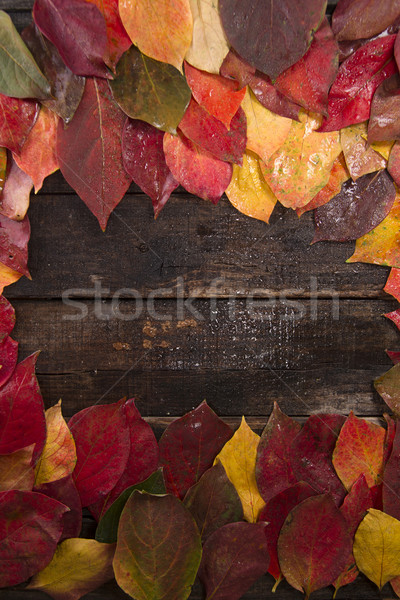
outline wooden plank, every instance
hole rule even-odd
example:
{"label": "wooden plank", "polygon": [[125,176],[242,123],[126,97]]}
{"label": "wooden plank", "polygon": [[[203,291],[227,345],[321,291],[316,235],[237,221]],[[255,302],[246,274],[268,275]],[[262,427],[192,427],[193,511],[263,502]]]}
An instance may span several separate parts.
{"label": "wooden plank", "polygon": [[300,220],[293,211],[278,206],[272,216],[270,225],[243,215],[234,209],[225,197],[216,206],[186,194],[171,198],[158,219],[154,220],[151,202],[145,195],[127,195],[111,216],[106,233],[101,231],[95,218],[80,199],[73,195],[32,197],[29,213],[32,229],[29,266],[33,280],[23,279],[6,291],[9,298],[31,298],[60,297],[65,290],[75,287],[77,296],[94,297],[96,281],[107,298],[120,289],[122,297],[132,295],[132,290],[146,298],[151,292],[167,297],[187,296],[208,297],[246,296],[265,297],[278,294],[302,297],[336,293],[343,297],[387,297],[382,291],[389,269],[365,264],[346,264],[346,259],[353,253],[354,243],[320,243],[310,246],[313,235],[312,214],[305,214]]}

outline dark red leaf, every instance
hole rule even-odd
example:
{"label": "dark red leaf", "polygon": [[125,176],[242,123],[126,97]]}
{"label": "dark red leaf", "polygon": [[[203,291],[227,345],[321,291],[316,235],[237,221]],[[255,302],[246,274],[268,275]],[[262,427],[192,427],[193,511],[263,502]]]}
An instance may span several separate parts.
{"label": "dark red leaf", "polygon": [[378,88],[375,93],[372,101],[370,118],[368,128],[368,142],[370,143],[395,140],[400,138],[400,119],[399,115],[400,107],[400,75],[394,74],[383,82]]}
{"label": "dark red leaf", "polygon": [[370,38],[382,32],[394,22],[400,15],[400,3],[396,0],[339,0],[332,17],[332,28],[338,40],[357,40],[363,38]]}
{"label": "dark red leaf", "polygon": [[268,548],[265,533],[266,523],[251,523],[239,522],[222,526],[208,538],[203,547],[203,556],[198,575],[206,590],[206,598],[216,600],[239,600],[257,579],[267,572],[269,561]]}
{"label": "dark red leaf", "polygon": [[94,405],[75,414],[70,420],[69,425],[75,441],[77,454],[77,462],[73,475],[74,481],[80,495],[82,506],[86,506],[96,503],[109,493],[116,485],[126,467],[130,450],[130,437],[125,412],[123,408],[124,399],[119,402],[108,405]]}
{"label": "dark red leaf", "polygon": [[30,276],[27,265],[28,257],[28,244],[30,236],[30,224],[27,216],[21,221],[15,221],[0,214],[0,262],[4,264],[8,267],[30,278]]}
{"label": "dark red leaf", "polygon": [[328,117],[322,124],[320,131],[331,131],[338,130],[349,125],[365,121],[369,118],[371,101],[376,90],[383,81],[398,71],[393,55],[393,48],[396,36],[390,35],[372,41],[364,45],[341,64],[338,74],[331,88],[328,99]]}
{"label": "dark red leaf", "polygon": [[314,213],[315,219],[315,235],[312,243],[325,240],[341,242],[355,240],[377,227],[389,213],[396,197],[396,190],[391,178],[385,169],[374,173],[370,173],[359,178],[355,181],[349,180],[343,184],[340,192],[326,204],[316,209]]}
{"label": "dark red leaf", "polygon": [[7,336],[0,344],[0,387],[4,385],[8,381],[15,369],[17,363],[18,353],[18,342],[14,341],[11,337]]}
{"label": "dark red leaf", "polygon": [[18,364],[12,376],[0,391],[0,454],[6,454],[34,444],[33,462],[36,463],[43,449],[46,437],[46,427],[43,402],[38,383],[35,374],[35,366],[38,355],[36,352]]}
{"label": "dark red leaf", "polygon": [[25,142],[39,114],[39,104],[32,100],[24,100],[10,97],[0,94],[0,146],[7,148],[16,154],[20,153]]}
{"label": "dark red leaf", "polygon": [[58,501],[71,509],[62,516],[63,524],[62,534],[59,541],[73,537],[79,537],[82,525],[82,507],[79,494],[71,476],[67,476],[59,480],[39,486],[34,488],[34,491],[43,494],[48,497]]}
{"label": "dark red leaf", "polygon": [[386,352],[390,359],[392,360],[393,364],[398,364],[400,361],[400,351],[392,351],[386,350]]}
{"label": "dark red leaf", "polygon": [[316,414],[310,416],[300,432],[293,441],[290,452],[290,458],[294,474],[298,481],[304,481],[321,493],[330,493],[338,506],[346,495],[346,490],[337,475],[332,463],[332,453],[335,447],[338,436],[346,418],[338,414]]}
{"label": "dark red leaf", "polygon": [[222,25],[230,45],[235,49],[237,53],[252,65],[275,80],[278,75],[298,61],[306,52],[312,39],[312,33],[319,27],[325,12],[326,4],[325,0],[298,0],[294,3],[290,0],[282,0],[278,3],[268,0],[219,0],[219,8]]}
{"label": "dark red leaf", "polygon": [[235,52],[235,50],[231,48],[224,60],[221,66],[220,71],[221,76],[236,81],[238,89],[242,89],[251,82],[252,76],[256,74],[256,69]]}
{"label": "dark red leaf", "polygon": [[383,508],[384,512],[399,520],[400,518],[400,427],[397,427],[392,450],[390,457],[386,464],[383,477],[383,488],[382,492]]}
{"label": "dark red leaf", "polygon": [[278,404],[275,402],[274,407],[267,424],[261,436],[257,451],[256,474],[257,484],[261,495],[266,502],[279,493],[297,482],[290,461],[290,447],[294,438],[300,431],[301,425],[280,411]]}
{"label": "dark red leaf", "polygon": [[204,472],[211,467],[216,456],[231,437],[233,433],[230,427],[223,422],[206,403],[202,402],[198,407],[170,424],[164,432],[159,442],[160,458],[160,463],[164,468],[164,473],[167,491],[179,497],[183,498],[189,488],[199,481]]}
{"label": "dark red leaf", "polygon": [[249,84],[258,101],[269,110],[283,117],[299,120],[299,112],[301,107],[290,100],[277,89],[272,83],[269,77],[257,71],[255,75],[251,79]]}
{"label": "dark red leaf", "polygon": [[8,300],[4,296],[0,296],[0,341],[2,341],[7,335],[11,333],[15,325],[15,313],[14,309]]}
{"label": "dark red leaf", "polygon": [[96,6],[85,1],[79,0],[35,0],[33,8],[33,18],[40,31],[55,45],[65,63],[74,74],[85,76],[112,78],[104,62],[107,46],[107,35],[104,17]]}
{"label": "dark red leaf", "polygon": [[190,140],[214,156],[221,161],[232,162],[242,165],[243,161],[243,157],[246,147],[246,117],[244,111],[240,107],[232,119],[229,131],[223,123],[211,115],[192,98],[188,107],[179,125],[180,131]]}
{"label": "dark red leaf", "polygon": [[164,132],[140,120],[133,120],[128,118],[124,128],[122,140],[122,150],[125,169],[135,182],[152,200],[155,217],[157,217],[172,193],[179,185],[173,176],[166,163],[163,147]]}
{"label": "dark red leaf", "polygon": [[131,181],[123,166],[121,139],[126,117],[114,101],[108,83],[100,79],[88,79],[82,100],[69,126],[65,129],[61,121],[58,130],[57,151],[61,170],[65,178],[97,218],[102,229],[105,230],[109,216],[125,194]]}
{"label": "dark red leaf", "polygon": [[396,432],[396,421],[390,416],[385,412],[383,416],[387,424],[387,427],[384,448],[384,457],[383,461],[385,465],[386,464],[392,452],[393,445]]}

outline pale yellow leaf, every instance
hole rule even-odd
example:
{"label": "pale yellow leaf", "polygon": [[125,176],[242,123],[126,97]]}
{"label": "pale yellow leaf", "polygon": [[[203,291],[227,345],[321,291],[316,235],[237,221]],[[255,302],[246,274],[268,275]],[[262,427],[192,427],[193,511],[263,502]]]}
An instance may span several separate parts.
{"label": "pale yellow leaf", "polygon": [[229,48],[221,23],[218,10],[218,0],[189,0],[193,18],[193,36],[191,45],[187,53],[185,58],[188,63],[197,68],[204,71],[215,74],[219,74],[220,68],[224,59],[229,52]]}

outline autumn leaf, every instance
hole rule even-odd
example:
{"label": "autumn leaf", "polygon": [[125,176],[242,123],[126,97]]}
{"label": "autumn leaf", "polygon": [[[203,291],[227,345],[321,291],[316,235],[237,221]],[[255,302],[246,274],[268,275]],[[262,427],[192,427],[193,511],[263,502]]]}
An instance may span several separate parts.
{"label": "autumn leaf", "polygon": [[400,522],[396,519],[378,510],[371,508],[356,531],[353,550],[358,569],[363,573],[381,589],[387,582],[400,575]]}
{"label": "autumn leaf", "polygon": [[119,11],[122,22],[130,38],[143,54],[158,61],[171,64],[182,72],[183,60],[189,49],[192,41],[193,21],[189,0],[157,0],[156,5],[153,0],[119,0]]}
{"label": "autumn leaf", "polygon": [[359,124],[347,127],[341,130],[340,135],[340,141],[346,162],[347,167],[351,177],[355,181],[361,176],[386,168],[386,160],[378,153],[374,150],[364,138],[367,132],[367,127],[366,123]]}
{"label": "autumn leaf", "polygon": [[14,155],[9,162],[9,169],[3,191],[0,195],[0,214],[10,219],[18,221],[24,219],[30,203],[30,194],[33,187],[33,182],[30,176],[25,173],[20,168],[17,163]]}
{"label": "autumn leaf", "polygon": [[188,509],[194,518],[199,530],[203,542],[218,529],[229,523],[233,523],[243,520],[243,511],[241,502],[235,488],[228,478],[223,465],[219,462],[204,473],[198,482],[187,491],[184,500],[184,504]]}
{"label": "autumn leaf", "polygon": [[70,70],[77,75],[97,77],[112,78],[104,62],[104,57],[106,53],[107,41],[106,25],[103,16],[97,7],[89,2],[83,2],[79,0],[70,0],[66,3],[62,0],[35,0],[32,13],[35,23],[46,38],[55,45],[61,57]]}
{"label": "autumn leaf", "polygon": [[382,32],[394,22],[400,14],[398,3],[390,0],[340,0],[337,5],[332,18],[332,27],[336,37],[339,40],[357,40],[363,38],[370,38]]}
{"label": "autumn leaf", "polygon": [[67,476],[62,479],[34,487],[34,491],[59,501],[70,509],[64,514],[62,520],[63,527],[60,541],[73,537],[77,537],[81,534],[82,520],[82,507],[79,494],[71,476]]}
{"label": "autumn leaf", "polygon": [[400,313],[399,309],[396,310],[389,313],[384,314],[385,317],[390,319],[396,325],[399,330],[400,328]]}
{"label": "autumn leaf", "polygon": [[283,144],[268,160],[262,169],[267,182],[279,200],[284,206],[296,209],[308,204],[323,187],[328,183],[333,164],[341,151],[338,132],[322,133],[317,132],[321,120],[321,116],[305,113],[301,113],[300,122],[292,121],[290,130]]}
{"label": "autumn leaf", "polygon": [[389,156],[387,169],[390,174],[399,188],[400,184],[400,142],[396,141],[392,147],[391,151]]}
{"label": "autumn leaf", "polygon": [[259,102],[266,108],[277,115],[290,119],[299,120],[299,117],[301,106],[292,101],[286,96],[278,90],[276,86],[272,82],[269,77],[256,70],[255,75],[251,76],[248,83],[249,87],[252,91]]}
{"label": "autumn leaf", "polygon": [[239,600],[253,584],[267,571],[269,562],[268,548],[265,535],[266,523],[249,523],[239,522],[226,525],[216,530],[206,541],[203,548],[203,556],[199,571],[199,577],[205,589],[206,595],[206,600]]}
{"label": "autumn leaf", "polygon": [[168,493],[172,493],[179,497],[183,498],[189,488],[198,482],[201,476],[211,467],[216,456],[232,436],[232,429],[224,423],[206,403],[202,402],[198,407],[170,424],[164,432],[159,441],[160,463],[164,468],[164,474]]}
{"label": "autumn leaf", "polygon": [[351,553],[352,543],[345,519],[329,495],[321,495],[308,498],[295,507],[289,514],[281,530],[278,541],[278,558],[283,573],[289,584],[299,591],[304,591],[307,600],[312,592],[333,583],[345,567]]}
{"label": "autumn leaf", "polygon": [[400,269],[392,268],[390,271],[389,276],[387,280],[384,288],[383,288],[386,293],[390,294],[400,302]]}
{"label": "autumn leaf", "polygon": [[24,100],[13,98],[0,94],[0,146],[7,148],[16,154],[20,153],[25,142],[39,114],[39,106],[37,102],[30,100]]}
{"label": "autumn leaf", "polygon": [[32,491],[34,482],[34,472],[31,465],[33,456],[34,444],[29,446],[8,454],[0,455],[0,492],[4,492],[12,490],[27,491]]}
{"label": "autumn leaf", "polygon": [[231,47],[222,64],[220,70],[220,75],[235,82],[238,90],[240,90],[250,84],[252,78],[256,73],[256,68],[251,65],[246,61]]}
{"label": "autumn leaf", "polygon": [[386,353],[389,357],[392,360],[393,364],[398,364],[400,361],[400,352],[396,351],[392,351],[386,350]]}
{"label": "autumn leaf", "polygon": [[193,35],[191,44],[185,56],[186,61],[191,65],[196,68],[209,73],[218,75],[221,66],[225,58],[229,51],[229,47],[222,27],[218,10],[218,0],[189,0],[191,10],[193,19]]}
{"label": "autumn leaf", "polygon": [[28,257],[28,244],[30,237],[30,224],[27,216],[22,220],[18,222],[0,214],[0,262],[10,269],[18,272],[30,278],[30,276],[27,265]]}
{"label": "autumn leaf", "polygon": [[351,412],[340,432],[332,458],[335,469],[339,477],[348,491],[353,485],[360,475],[364,475],[367,483],[370,488],[381,483],[383,472],[383,460],[385,433],[384,428],[357,417]]}
{"label": "autumn leaf", "polygon": [[41,571],[35,575],[26,588],[44,592],[56,600],[77,600],[86,594],[96,589],[114,577],[112,563],[115,551],[115,544],[102,544],[93,539],[72,538],[63,541],[56,549],[51,562]]}
{"label": "autumn leaf", "polygon": [[113,100],[108,83],[100,79],[88,79],[82,100],[69,126],[65,129],[60,121],[57,134],[57,154],[61,171],[66,180],[77,193],[96,217],[104,231],[110,215],[128,190],[131,181],[123,166],[121,140],[126,117]]}
{"label": "autumn leaf", "polygon": [[7,152],[6,148],[0,148],[0,196],[3,190],[6,178],[7,168]]}
{"label": "autumn leaf", "polygon": [[117,65],[116,78],[111,84],[113,96],[125,114],[132,118],[145,121],[157,128],[175,134],[179,123],[183,116],[191,98],[190,89],[183,75],[173,66],[152,59],[143,54],[133,45],[123,56]]}
{"label": "autumn leaf", "polygon": [[4,296],[0,296],[0,341],[3,341],[5,337],[11,333],[15,325],[15,311],[13,307],[10,303]]}
{"label": "autumn leaf", "polygon": [[50,86],[13,24],[9,15],[3,11],[0,12],[0,93],[9,96],[16,98],[30,98],[45,99],[50,96]]}
{"label": "autumn leaf", "polygon": [[384,469],[382,497],[383,508],[384,512],[397,519],[399,518],[400,514],[400,432],[400,428],[396,426],[396,431],[393,443],[392,451]]}
{"label": "autumn leaf", "polygon": [[164,136],[163,146],[167,165],[176,181],[178,181],[188,192],[213,203],[217,204],[230,182],[232,177],[232,165],[216,158],[193,142],[185,137],[182,133],[178,132],[177,136],[167,133]]}
{"label": "autumn leaf", "polygon": [[399,138],[400,134],[400,121],[398,114],[400,107],[400,78],[397,72],[389,78],[384,80],[375,93],[372,101],[370,118],[368,126],[368,139],[369,143],[395,140]]}
{"label": "autumn leaf", "polygon": [[243,2],[228,0],[219,0],[219,8],[222,25],[229,42],[236,52],[252,65],[275,80],[278,75],[298,61],[306,52],[311,42],[313,33],[319,26],[325,13],[326,4],[325,0],[302,0],[294,4],[288,0],[282,0],[277,4],[270,0],[247,0]]}
{"label": "autumn leaf", "polygon": [[215,463],[221,462],[229,479],[236,489],[242,503],[244,519],[254,524],[258,520],[258,515],[265,503],[258,490],[255,471],[257,452],[260,436],[253,432],[246,422],[245,418],[243,417],[239,428],[221,450],[215,459]]}
{"label": "autumn leaf", "polygon": [[195,523],[189,512],[177,498],[171,495],[161,496],[154,496],[144,493],[134,492],[127,502],[121,516],[118,534],[117,546],[113,564],[116,579],[119,586],[137,600],[146,600],[150,598],[157,600],[168,597],[178,600],[184,600],[189,597],[201,559],[202,550],[200,537]]}
{"label": "autumn leaf", "polygon": [[377,391],[389,407],[396,415],[400,415],[400,366],[395,365],[390,370],[380,377],[375,380],[374,385]]}
{"label": "autumn leaf", "polygon": [[0,293],[3,293],[4,287],[12,284],[19,280],[22,276],[22,274],[8,267],[0,262]]}
{"label": "autumn leaf", "polygon": [[263,499],[267,502],[282,491],[294,485],[297,481],[292,468],[290,460],[290,448],[293,440],[301,429],[301,425],[294,420],[283,413],[275,401],[273,409],[266,426],[263,432],[257,449],[256,470],[256,476],[258,488]]}
{"label": "autumn leaf", "polygon": [[0,342],[0,388],[9,380],[13,373],[15,369],[17,363],[18,353],[18,342],[14,341],[11,337],[7,336],[4,340]]}
{"label": "autumn leaf", "polygon": [[96,6],[102,14],[106,23],[107,35],[107,45],[104,60],[107,65],[113,70],[124,52],[129,49],[132,43],[122,24],[118,9],[118,0],[87,0]]}
{"label": "autumn leaf", "polygon": [[258,156],[248,149],[243,156],[243,165],[241,166],[234,164],[231,182],[225,192],[229,200],[234,207],[245,215],[262,220],[268,223],[274,208],[277,200],[265,180],[262,173]]}

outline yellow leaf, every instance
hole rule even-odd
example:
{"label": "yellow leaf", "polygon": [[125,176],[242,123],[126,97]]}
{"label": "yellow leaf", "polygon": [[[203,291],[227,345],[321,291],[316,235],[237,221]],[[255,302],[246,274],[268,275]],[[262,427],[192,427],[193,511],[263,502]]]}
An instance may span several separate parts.
{"label": "yellow leaf", "polygon": [[76,452],[75,443],[72,435],[62,415],[61,408],[61,399],[58,404],[46,410],[46,422],[47,436],[45,445],[35,471],[35,485],[38,486],[58,480],[72,474],[76,463]]}
{"label": "yellow leaf", "polygon": [[100,586],[113,578],[112,562],[115,551],[115,544],[104,544],[91,539],[71,538],[62,542],[57,548],[50,564],[33,578],[27,588],[43,591],[56,600],[77,600],[84,595]]}
{"label": "yellow leaf", "polygon": [[32,491],[34,482],[34,472],[31,466],[33,452],[35,444],[29,446],[16,451],[10,454],[0,455],[0,492],[12,490],[28,491]]}
{"label": "yellow leaf", "polygon": [[340,132],[340,141],[347,167],[351,176],[354,181],[363,175],[377,171],[386,167],[386,160],[372,148],[364,138],[367,134],[367,123],[361,123],[344,128]]}
{"label": "yellow leaf", "polygon": [[215,459],[214,464],[221,462],[229,479],[234,486],[241,500],[245,519],[250,522],[256,522],[260,511],[265,504],[258,490],[255,473],[255,467],[258,447],[260,436],[253,432],[247,424],[244,416],[239,428],[232,437],[225,445]]}
{"label": "yellow leaf", "polygon": [[232,205],[245,215],[268,222],[274,208],[277,200],[267,184],[262,174],[258,157],[249,150],[243,156],[243,165],[241,166],[234,164],[231,182],[225,192]]}
{"label": "yellow leaf", "polygon": [[220,68],[224,59],[229,52],[229,48],[221,23],[218,10],[218,0],[189,0],[193,18],[193,39],[185,58],[187,62],[198,69],[219,75]]}
{"label": "yellow leaf", "polygon": [[356,531],[353,549],[353,553],[355,558],[358,569],[362,572],[381,589],[387,582],[400,575],[400,521],[387,514],[375,509],[369,509],[368,513],[363,520]]}
{"label": "yellow leaf", "polygon": [[271,157],[262,169],[265,178],[278,199],[284,206],[296,209],[304,206],[311,201],[322,188],[328,183],[333,164],[341,151],[339,140],[339,132],[317,132],[322,120],[322,116],[302,111],[300,115],[300,122],[292,121],[291,129],[284,143]]}
{"label": "yellow leaf", "polygon": [[0,263],[0,294],[2,294],[5,287],[14,283],[19,280],[22,276],[22,274],[18,272],[11,269],[2,263]]}
{"label": "yellow leaf", "polygon": [[251,90],[247,87],[246,94],[241,105],[246,115],[247,121],[247,148],[254,152],[265,162],[283,145],[289,133],[292,124],[292,120],[275,114],[270,111],[259,102]]}
{"label": "yellow leaf", "polygon": [[119,13],[123,24],[130,38],[142,53],[158,61],[171,64],[182,72],[182,66],[183,60],[191,44],[192,39],[193,23],[189,0],[119,0]]}

